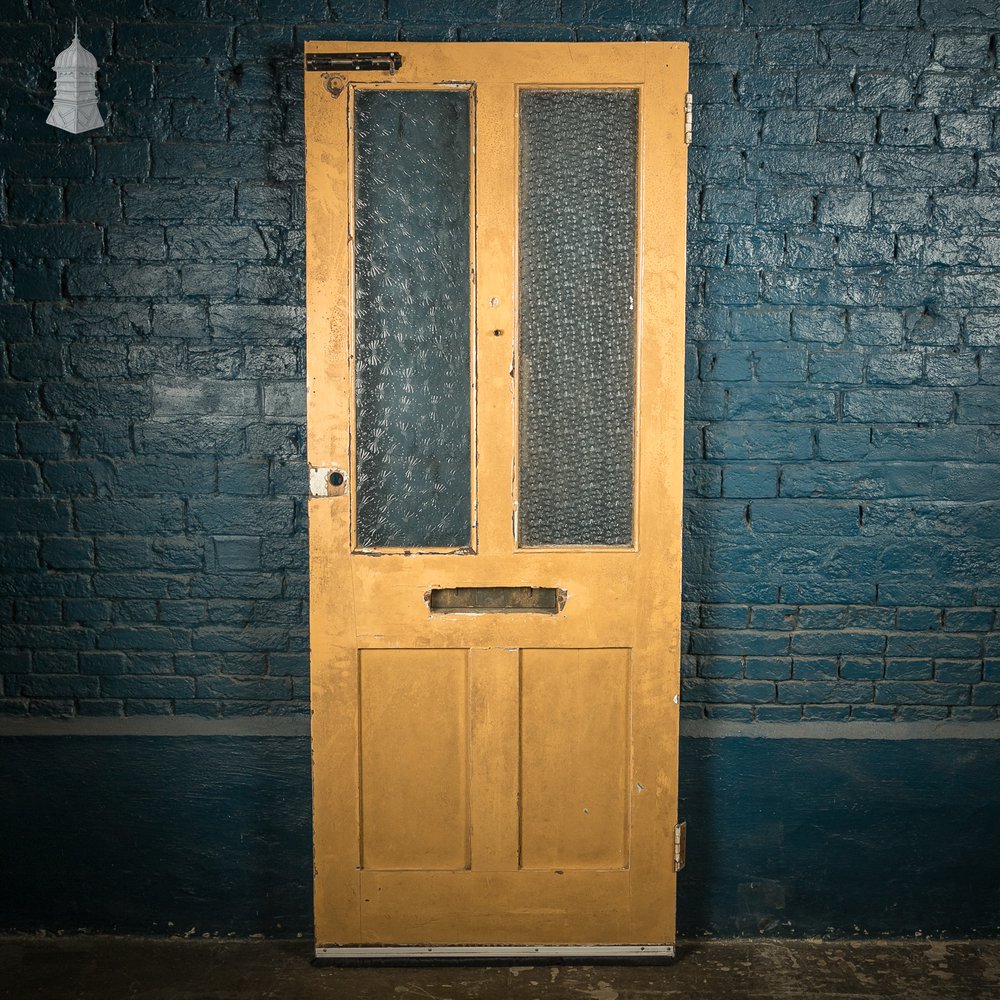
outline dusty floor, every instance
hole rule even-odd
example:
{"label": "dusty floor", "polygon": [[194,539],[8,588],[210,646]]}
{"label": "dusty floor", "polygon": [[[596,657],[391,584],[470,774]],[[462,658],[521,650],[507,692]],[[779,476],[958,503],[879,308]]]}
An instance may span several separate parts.
{"label": "dusty floor", "polygon": [[0,998],[14,1000],[25,998],[100,1000],[134,997],[146,1000],[233,1000],[334,998],[352,1000],[499,1000],[522,998],[537,1000],[625,1000],[667,997],[761,1000],[808,997],[823,1000],[877,1000],[881,998],[927,1000],[1000,1000],[1000,941],[958,942],[878,942],[836,943],[755,941],[691,942],[681,946],[676,962],[662,966],[562,966],[370,968],[313,967],[309,942],[162,940],[98,937],[0,938]]}

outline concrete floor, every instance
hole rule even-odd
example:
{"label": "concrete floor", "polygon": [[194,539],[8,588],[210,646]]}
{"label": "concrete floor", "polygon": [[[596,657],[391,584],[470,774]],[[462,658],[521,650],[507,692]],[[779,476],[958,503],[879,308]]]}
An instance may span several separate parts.
{"label": "concrete floor", "polygon": [[819,942],[767,941],[689,942],[680,947],[677,961],[665,966],[563,966],[360,968],[313,967],[310,942],[128,939],[126,937],[0,938],[0,999],[17,1000],[24,998],[104,1000],[133,997],[145,1000],[310,1000],[317,997],[350,1000],[618,1000],[682,997],[686,1000],[773,1000],[808,997],[826,1000],[1000,1000],[1000,941],[956,942]]}

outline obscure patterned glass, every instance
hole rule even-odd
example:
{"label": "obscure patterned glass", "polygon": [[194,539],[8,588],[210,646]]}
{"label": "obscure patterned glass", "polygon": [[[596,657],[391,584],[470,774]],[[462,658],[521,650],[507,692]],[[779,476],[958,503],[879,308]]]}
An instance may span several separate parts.
{"label": "obscure patterned glass", "polygon": [[470,347],[470,110],[468,91],[418,91],[360,90],[355,96],[355,372],[357,455],[357,541],[361,547],[461,547],[471,542]]}
{"label": "obscure patterned glass", "polygon": [[633,447],[635,348],[634,308],[636,251],[638,98],[636,90],[525,90],[520,97],[519,245],[519,536],[521,545],[631,545],[633,537]]}

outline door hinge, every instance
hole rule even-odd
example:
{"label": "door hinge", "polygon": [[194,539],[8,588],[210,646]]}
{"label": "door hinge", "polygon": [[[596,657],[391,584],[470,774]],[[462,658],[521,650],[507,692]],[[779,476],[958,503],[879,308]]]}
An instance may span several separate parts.
{"label": "door hinge", "polygon": [[684,126],[685,145],[691,145],[693,137],[693,95],[689,91],[685,96]]}
{"label": "door hinge", "polygon": [[397,51],[381,52],[307,53],[305,57],[305,68],[307,72],[387,72],[393,74],[402,67],[402,57]]}
{"label": "door hinge", "polygon": [[686,821],[682,821],[675,826],[674,835],[674,868],[675,872],[679,872],[685,867],[686,861]]}

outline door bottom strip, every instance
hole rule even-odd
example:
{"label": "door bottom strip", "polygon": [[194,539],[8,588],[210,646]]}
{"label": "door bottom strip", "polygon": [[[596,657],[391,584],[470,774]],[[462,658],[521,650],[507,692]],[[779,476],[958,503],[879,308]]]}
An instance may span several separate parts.
{"label": "door bottom strip", "polygon": [[675,957],[675,945],[544,945],[388,946],[315,946],[315,958],[351,961],[383,959],[387,961],[461,959],[469,960],[484,959],[579,959],[650,958],[671,959]]}

